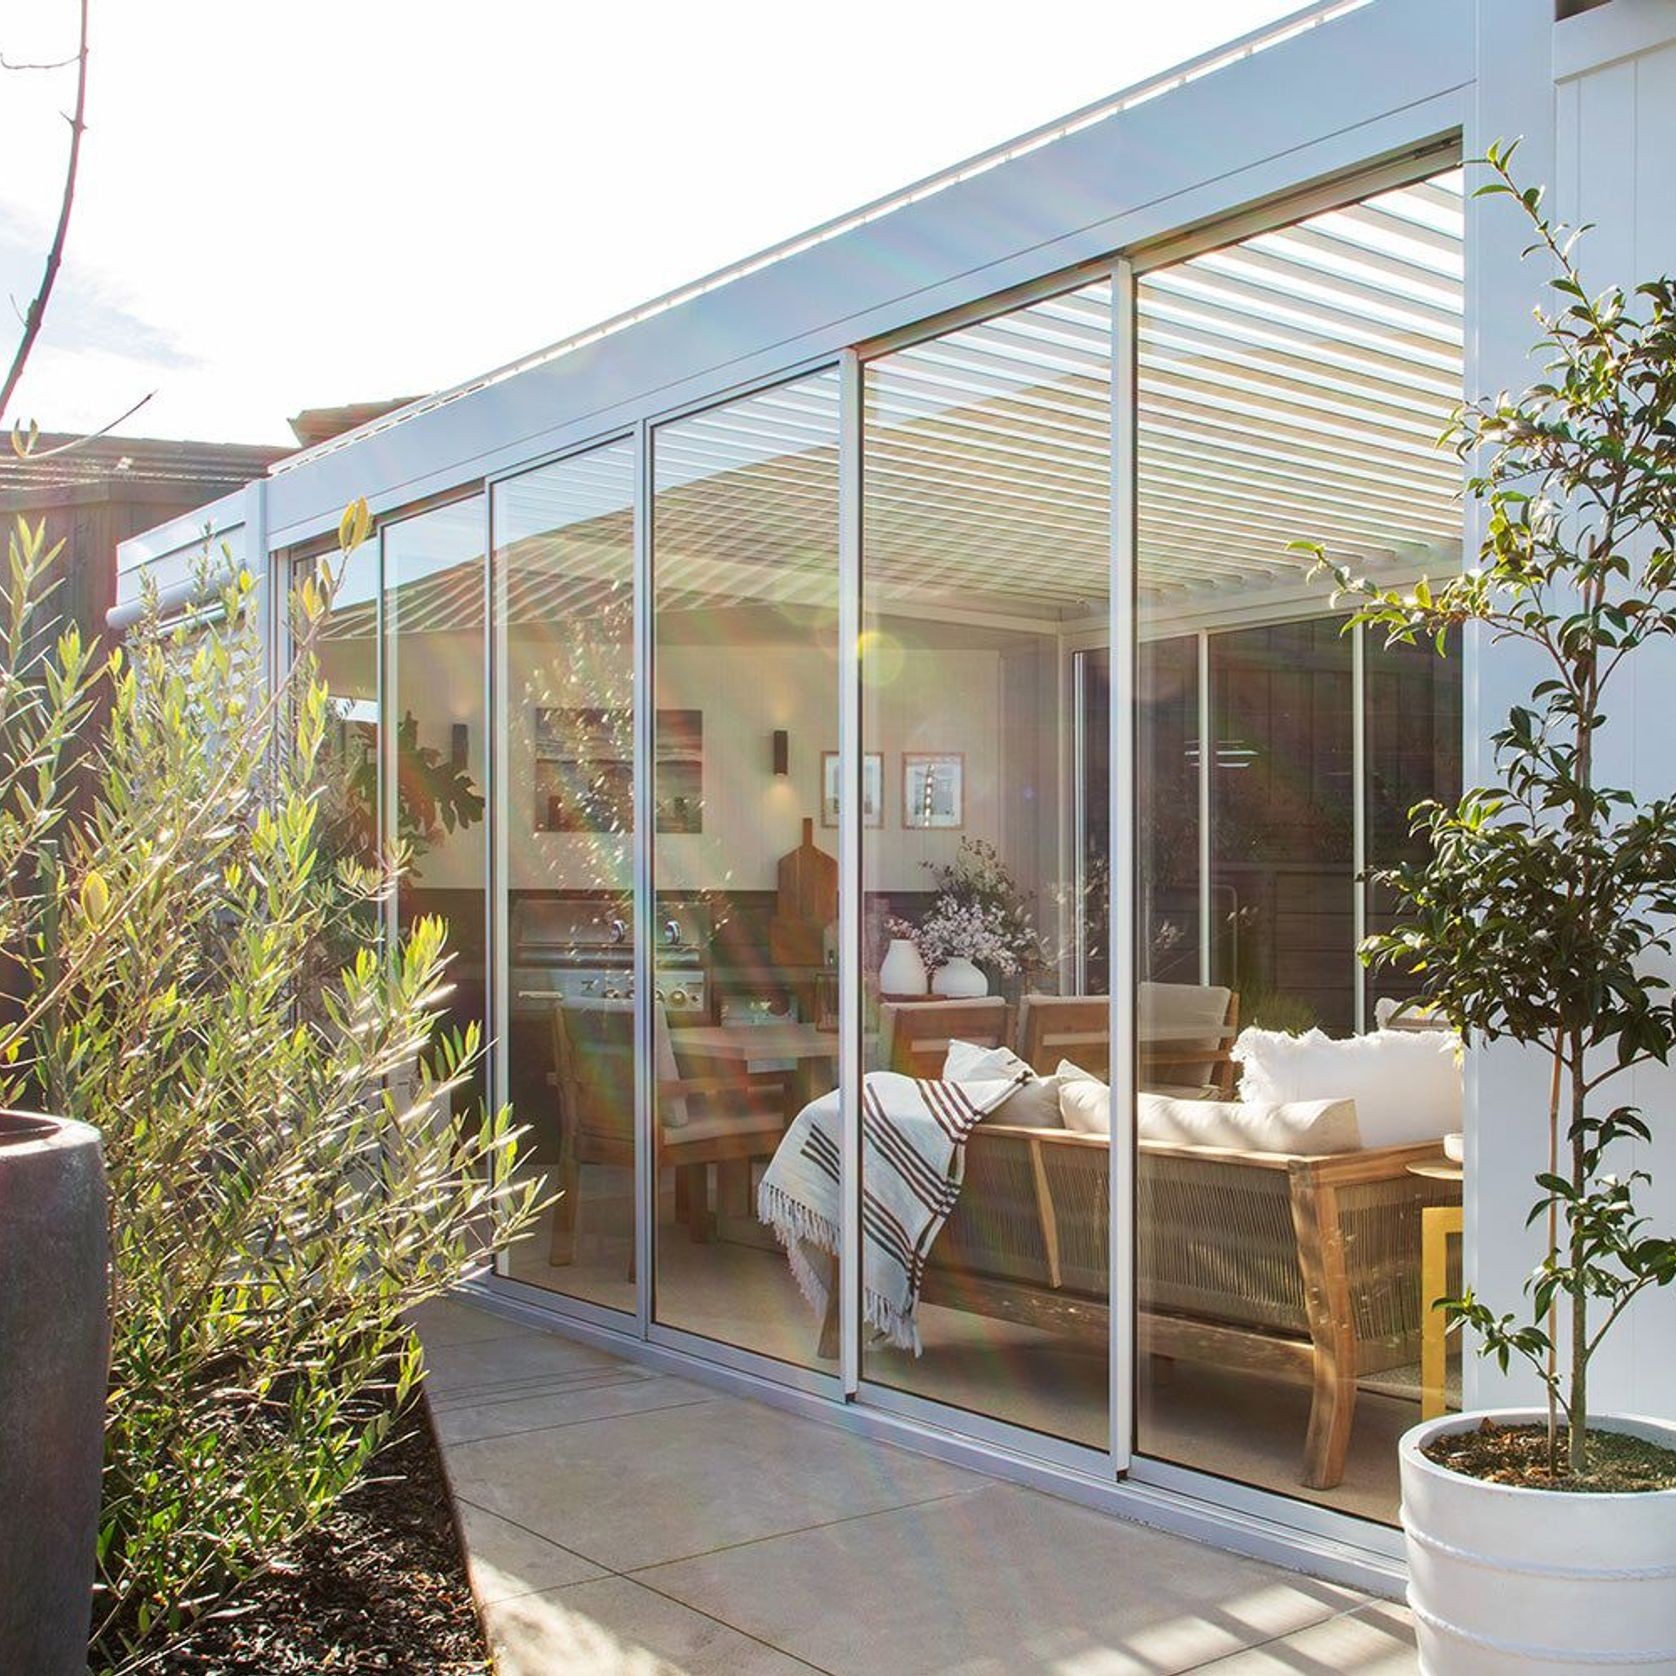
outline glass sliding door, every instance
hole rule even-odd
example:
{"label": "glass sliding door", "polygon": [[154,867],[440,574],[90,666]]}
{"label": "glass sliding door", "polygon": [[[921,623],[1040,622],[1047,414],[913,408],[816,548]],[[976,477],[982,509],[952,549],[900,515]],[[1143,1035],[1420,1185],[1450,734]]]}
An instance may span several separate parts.
{"label": "glass sliding door", "polygon": [[[864,822],[861,986],[868,1092],[863,1104],[863,1373],[866,1381],[1097,1448],[1108,1443],[1109,1155],[1106,915],[1108,746],[1105,718],[1111,550],[1112,290],[1103,282],[946,333],[866,364],[863,465],[862,748],[869,788]],[[1083,1089],[1073,1130],[1061,1112],[1061,1071]],[[956,1095],[923,1092],[925,1082],[954,1084]],[[1027,1065],[1029,1084],[1007,1093]]]}
{"label": "glass sliding door", "polygon": [[331,719],[322,752],[322,796],[320,811],[324,843],[333,860],[346,859],[373,870],[379,866],[381,847],[381,776],[379,671],[380,557],[377,540],[364,543],[345,560],[340,560],[334,548],[327,558],[301,558],[292,567],[293,585],[325,563],[336,580],[331,609],[319,629],[314,649],[319,669],[330,698]]}
{"label": "glass sliding door", "polygon": [[1459,1121],[1404,1078],[1412,1036],[1368,1078],[1368,1044],[1352,1040],[1367,1009],[1355,949],[1358,923],[1377,924],[1385,905],[1362,900],[1358,867],[1400,853],[1408,805],[1458,784],[1459,695],[1448,665],[1358,643],[1289,542],[1318,541],[1335,562],[1395,584],[1460,566],[1459,463],[1435,446],[1462,391],[1461,180],[1449,172],[1143,274],[1136,289],[1137,947],[1137,1452],[1381,1520],[1396,1516],[1395,1437],[1418,1417],[1421,1209],[1460,1190],[1410,1171]]}
{"label": "glass sliding door", "polygon": [[759,1210],[764,1173],[779,1152],[804,1216],[836,1225],[838,918],[838,371],[829,369],[658,427],[653,434],[653,754],[654,995],[650,996],[656,1321],[804,1367],[835,1369],[836,1337],[816,1309],[833,1258],[814,1241],[803,1247],[801,1277]]}
{"label": "glass sliding door", "polygon": [[519,1122],[527,1126],[526,1168],[540,1172],[556,1199],[532,1237],[511,1249],[504,1262],[512,1277],[622,1312],[635,1310],[633,927],[634,761],[634,444],[624,439],[499,482],[493,488],[495,694],[498,726],[497,868],[506,979],[504,1021],[507,1092]]}
{"label": "glass sliding door", "polygon": [[[399,935],[419,916],[438,915],[448,923],[451,956],[445,1026],[463,1032],[471,1023],[487,1034],[486,764],[488,741],[485,725],[485,506],[480,494],[386,525],[382,531],[384,607],[384,751],[383,828],[406,847],[409,863],[398,884],[394,914]],[[470,1090],[459,1097],[480,1104],[488,1099],[487,1061],[480,1058]]]}

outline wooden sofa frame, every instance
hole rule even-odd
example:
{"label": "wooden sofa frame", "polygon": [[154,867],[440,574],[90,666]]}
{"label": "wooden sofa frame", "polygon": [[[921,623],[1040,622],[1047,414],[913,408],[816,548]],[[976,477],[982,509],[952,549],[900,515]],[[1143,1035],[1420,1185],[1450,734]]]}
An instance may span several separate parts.
{"label": "wooden sofa frame", "polygon": [[[1436,1143],[1310,1156],[1143,1142],[1138,1149],[1137,1225],[1148,1232],[1137,1252],[1138,1352],[1278,1375],[1305,1383],[1312,1390],[1301,1481],[1313,1489],[1331,1489],[1343,1476],[1359,1378],[1417,1360],[1421,1322],[1419,1275],[1421,1207],[1453,1201],[1452,1184],[1412,1174],[1408,1165],[1442,1158]],[[1104,1137],[984,1123],[967,1144],[965,1183],[956,1209],[931,1249],[922,1300],[1104,1344],[1108,1340],[1109,1146]]]}

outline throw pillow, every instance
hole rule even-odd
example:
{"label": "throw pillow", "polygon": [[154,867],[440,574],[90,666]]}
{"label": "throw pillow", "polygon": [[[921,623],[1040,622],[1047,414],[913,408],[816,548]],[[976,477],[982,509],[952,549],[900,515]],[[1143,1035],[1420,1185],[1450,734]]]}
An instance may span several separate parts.
{"label": "throw pillow", "polygon": [[1057,1128],[1061,1126],[1057,1078],[1038,1078],[1026,1061],[1003,1046],[990,1048],[951,1039],[943,1068],[943,1080],[960,1083],[1020,1080],[1019,1089],[988,1115],[987,1121],[1032,1128]]}
{"label": "throw pillow", "polygon": [[1459,1037],[1450,1031],[1382,1030],[1346,1039],[1332,1039],[1316,1028],[1301,1036],[1249,1028],[1239,1034],[1232,1056],[1242,1069],[1240,1092],[1243,1102],[1272,1105],[1297,1101],[1353,1099],[1362,1144],[1370,1149],[1436,1140],[1463,1127]]}

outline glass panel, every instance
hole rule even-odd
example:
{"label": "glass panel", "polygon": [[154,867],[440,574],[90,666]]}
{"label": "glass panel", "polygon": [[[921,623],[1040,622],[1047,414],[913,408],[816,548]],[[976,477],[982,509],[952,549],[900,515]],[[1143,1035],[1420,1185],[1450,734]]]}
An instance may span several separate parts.
{"label": "glass panel", "polygon": [[[883,795],[864,832],[864,1025],[869,1076],[863,1151],[868,1313],[862,1364],[867,1379],[1095,1447],[1107,1442],[1109,1132],[1075,1136],[1062,1130],[1056,1069],[1067,1058],[1092,1080],[1106,1076],[1110,1046],[1103,925],[1108,786],[1106,704],[1110,545],[1111,294],[1103,283],[960,330],[870,363],[866,372],[863,617],[863,745]],[[968,1063],[950,1040],[1019,1053],[1039,1076],[997,1107],[1008,1073]],[[1096,1130],[1107,1114],[1098,1096],[1082,1108]],[[930,1092],[909,1079],[952,1082],[960,1093]]]}
{"label": "glass panel", "polygon": [[[1362,975],[1356,960],[1356,730],[1365,727],[1369,853],[1394,845],[1392,806],[1450,790],[1458,779],[1459,698],[1446,667],[1366,651],[1365,720],[1355,712],[1354,643],[1293,541],[1319,541],[1334,561],[1394,583],[1460,566],[1459,462],[1435,445],[1462,393],[1462,186],[1451,172],[1145,275],[1137,288],[1137,621],[1141,639],[1137,767],[1137,1250],[1139,1451],[1387,1521],[1396,1515],[1395,1437],[1419,1416],[1421,1206],[1459,1196],[1458,1186],[1412,1175],[1407,1156],[1379,1156],[1371,1089],[1355,1090],[1363,1054],[1337,1042],[1355,1031]],[[1245,1043],[1280,1060],[1285,1033],[1322,1032],[1276,1076],[1287,1099],[1361,1102],[1333,1133],[1299,1134],[1237,1099],[1234,1035],[1251,1025],[1282,1034]],[[1329,1190],[1338,1161],[1301,1166],[1287,1155],[1355,1151],[1357,1179]],[[1207,691],[1199,693],[1187,629],[1206,637]],[[1199,831],[1201,796],[1209,796],[1210,831]],[[1209,717],[1202,742],[1193,709]]]}
{"label": "glass panel", "polygon": [[1353,746],[1351,643],[1334,617],[1211,636],[1210,685],[1214,747],[1211,762],[1211,900],[1216,926],[1212,966],[1214,981],[1240,994],[1240,1018],[1249,1025],[1298,1033],[1318,1027],[1340,1037],[1354,1029]]}
{"label": "glass panel", "polygon": [[1195,635],[1146,642],[1138,648],[1136,673],[1137,855],[1140,866],[1137,894],[1138,980],[1144,983],[1198,984],[1204,981],[1201,940],[1199,754],[1199,641]]}
{"label": "glass panel", "polygon": [[499,817],[504,823],[508,988],[507,1086],[518,1120],[529,1127],[528,1159],[560,1195],[532,1237],[509,1251],[506,1271],[518,1279],[627,1312],[635,1308],[634,1252],[633,857],[633,443],[627,439],[498,483],[493,491],[497,705],[504,730]]}
{"label": "glass panel", "polygon": [[[1366,843],[1369,868],[1425,861],[1430,846],[1412,833],[1411,809],[1427,799],[1451,802],[1460,796],[1462,773],[1462,678],[1459,630],[1451,631],[1442,658],[1432,644],[1385,647],[1379,634],[1368,634],[1366,645]],[[1417,977],[1389,967],[1363,973],[1369,1025],[1419,992]],[[1368,932],[1389,931],[1396,922],[1395,903],[1385,887],[1369,884],[1366,920]]]}
{"label": "glass panel", "polygon": [[[323,751],[322,837],[330,852],[370,867],[378,866],[380,847],[378,647],[380,562],[377,540],[365,543],[344,561],[333,552],[327,560],[338,579],[332,607],[315,640],[320,674],[330,695],[333,719]],[[314,573],[321,559],[305,557],[293,567],[297,580]]]}
{"label": "glass panel", "polygon": [[[655,1312],[657,1320],[805,1366],[836,1367],[836,1343],[820,1344],[822,1318],[801,1295],[784,1251],[757,1213],[762,1174],[784,1145],[782,1188],[799,1193],[805,1221],[837,1222],[837,1191],[832,1152],[836,1142],[837,829],[837,513],[838,373],[829,370],[659,428],[654,439],[656,924],[653,1064],[657,1174]],[[804,1250],[821,1285],[831,1256],[812,1240]],[[820,1095],[829,1097],[788,1134],[788,1128]]]}
{"label": "glass panel", "polygon": [[[463,1031],[469,1022],[484,1027],[487,1000],[484,766],[488,744],[484,723],[484,503],[477,495],[387,526],[383,529],[387,780],[383,814],[408,849],[409,865],[398,884],[396,911],[400,931],[421,915],[440,915],[449,925],[451,991],[445,1009],[445,1025]],[[482,1104],[488,1097],[487,1063],[480,1060],[472,1088],[459,1098]]]}

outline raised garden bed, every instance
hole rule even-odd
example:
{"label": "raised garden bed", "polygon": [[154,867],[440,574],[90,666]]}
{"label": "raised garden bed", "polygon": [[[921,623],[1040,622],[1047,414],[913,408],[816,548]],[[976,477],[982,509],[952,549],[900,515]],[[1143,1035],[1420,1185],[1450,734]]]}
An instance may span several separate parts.
{"label": "raised garden bed", "polygon": [[306,1672],[424,1672],[444,1676],[487,1676],[491,1666],[473,1599],[427,1407],[421,1405],[404,1421],[399,1439],[374,1464],[378,1481],[356,1492],[276,1570],[243,1593],[233,1614],[206,1624],[158,1668],[191,1676],[290,1676]]}

